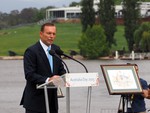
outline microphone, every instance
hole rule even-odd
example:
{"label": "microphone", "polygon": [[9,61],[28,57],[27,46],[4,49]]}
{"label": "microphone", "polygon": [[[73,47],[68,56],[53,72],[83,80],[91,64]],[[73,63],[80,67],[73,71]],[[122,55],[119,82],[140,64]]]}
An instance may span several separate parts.
{"label": "microphone", "polygon": [[57,53],[53,50],[50,50],[49,53],[50,55],[54,56],[60,60],[65,66],[67,70],[68,73],[70,73],[68,68],[66,64],[60,57],[60,56],[57,55],[59,54],[55,54]]}
{"label": "microphone", "polygon": [[56,51],[55,49],[56,54],[65,56],[66,57],[73,60],[77,62],[83,66],[86,72],[87,74],[88,72],[88,71],[85,65],[79,61],[73,58],[72,57],[65,54],[64,53],[61,49],[57,49]]}

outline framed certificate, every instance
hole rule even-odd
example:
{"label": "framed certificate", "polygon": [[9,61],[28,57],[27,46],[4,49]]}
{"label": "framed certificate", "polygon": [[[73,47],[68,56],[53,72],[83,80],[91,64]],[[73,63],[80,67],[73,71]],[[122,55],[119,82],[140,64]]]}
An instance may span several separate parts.
{"label": "framed certificate", "polygon": [[135,69],[135,65],[128,65],[120,64],[122,65],[116,64],[118,65],[100,65],[101,67],[104,78],[109,92],[109,94],[129,94],[138,93],[142,93],[142,89],[139,79],[138,75]]}

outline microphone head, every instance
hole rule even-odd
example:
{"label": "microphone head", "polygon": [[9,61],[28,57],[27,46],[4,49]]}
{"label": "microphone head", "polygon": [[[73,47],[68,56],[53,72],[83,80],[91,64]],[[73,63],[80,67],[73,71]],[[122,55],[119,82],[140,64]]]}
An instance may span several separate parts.
{"label": "microphone head", "polygon": [[54,50],[50,50],[49,53],[50,55],[54,56],[56,54]]}
{"label": "microphone head", "polygon": [[56,51],[55,49],[56,54],[61,55],[63,55],[63,51],[61,49],[57,49]]}

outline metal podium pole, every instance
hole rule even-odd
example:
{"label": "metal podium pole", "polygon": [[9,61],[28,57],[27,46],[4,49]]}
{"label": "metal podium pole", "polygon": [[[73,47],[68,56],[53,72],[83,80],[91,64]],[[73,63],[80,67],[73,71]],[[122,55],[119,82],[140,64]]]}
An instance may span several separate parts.
{"label": "metal podium pole", "polygon": [[37,89],[45,88],[44,89],[44,93],[45,99],[46,109],[46,113],[50,113],[50,111],[48,99],[48,95],[47,86],[51,81],[50,82],[39,85],[37,85]]}
{"label": "metal podium pole", "polygon": [[46,109],[47,113],[50,113],[49,106],[48,97],[47,86],[45,84],[44,88],[45,100],[46,105]]}
{"label": "metal podium pole", "polygon": [[70,113],[70,88],[68,87],[66,87],[66,113]]}
{"label": "metal podium pole", "polygon": [[88,87],[87,100],[87,104],[86,113],[90,113],[90,109],[91,105],[90,107],[91,103],[91,96],[92,88],[93,87],[89,86]]}
{"label": "metal podium pole", "polygon": [[[46,106],[46,113],[50,113],[49,103],[48,98],[48,93],[47,88],[57,88],[54,86],[50,86],[50,87],[46,85],[48,85],[53,81],[48,82],[50,83],[46,83],[39,85],[37,85],[37,89],[45,88],[44,89],[45,102]],[[70,88],[68,87],[66,87],[66,113],[70,113]]]}

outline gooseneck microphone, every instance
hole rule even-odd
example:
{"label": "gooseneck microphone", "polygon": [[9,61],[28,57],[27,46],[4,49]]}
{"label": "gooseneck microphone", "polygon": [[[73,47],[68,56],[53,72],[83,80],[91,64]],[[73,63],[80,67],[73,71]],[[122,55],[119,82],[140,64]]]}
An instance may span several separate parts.
{"label": "gooseneck microphone", "polygon": [[88,71],[85,65],[79,61],[73,58],[72,57],[65,54],[64,53],[61,49],[57,49],[56,51],[55,49],[56,54],[65,56],[66,57],[73,60],[77,62],[83,66],[86,72],[87,74],[88,72]]}
{"label": "gooseneck microphone", "polygon": [[[65,112],[70,113],[70,88],[68,87],[66,87],[66,109],[67,111]],[[70,73],[68,68],[65,62],[61,59],[59,55],[57,54],[56,53],[54,50],[50,50],[49,53],[50,54],[53,56],[57,57],[58,59],[62,61],[62,62],[65,66],[67,70],[68,73]]]}
{"label": "gooseneck microphone", "polygon": [[61,59],[59,55],[57,54],[56,53],[54,50],[50,50],[49,53],[50,55],[54,56],[60,60],[61,60],[61,61],[65,66],[67,70],[68,73],[70,73],[68,67],[65,62]]}
{"label": "gooseneck microphone", "polygon": [[[79,61],[73,58],[72,57],[65,54],[64,54],[62,50],[58,49],[54,51],[57,53],[55,54],[62,55],[77,62],[83,66],[86,72],[87,74],[88,72],[88,71],[85,65]],[[87,104],[86,113],[88,113],[89,112],[90,113],[90,107],[91,101],[91,97],[92,87],[89,86],[88,88],[87,97]]]}

